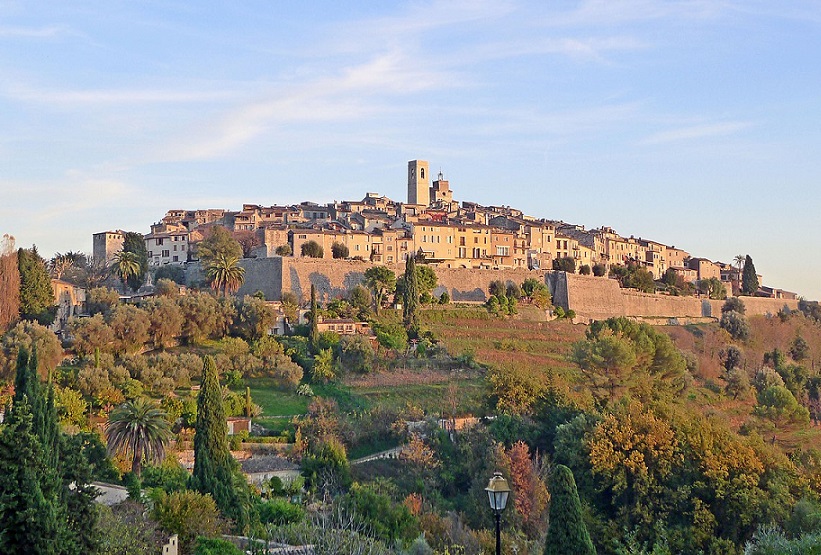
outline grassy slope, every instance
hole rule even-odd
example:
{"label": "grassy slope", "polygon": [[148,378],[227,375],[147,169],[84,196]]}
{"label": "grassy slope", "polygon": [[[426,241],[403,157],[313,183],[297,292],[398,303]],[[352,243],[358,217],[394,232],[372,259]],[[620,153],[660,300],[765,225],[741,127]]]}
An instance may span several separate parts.
{"label": "grassy slope", "polygon": [[[462,308],[429,309],[423,312],[424,326],[431,330],[452,357],[469,354],[481,365],[507,368],[542,380],[548,367],[566,383],[578,387],[578,372],[566,358],[572,344],[583,338],[586,327],[562,321],[543,322],[540,314],[523,307],[522,314],[509,319],[491,317],[482,307]],[[486,384],[479,372],[467,370],[452,370],[442,361],[409,360],[390,360],[382,362],[378,371],[366,376],[349,376],[342,384],[313,387],[318,395],[336,398],[343,410],[364,410],[380,406],[400,410],[412,407],[434,415],[455,404],[459,413],[481,414],[486,411]],[[752,395],[735,400],[723,395],[719,351],[730,343],[728,336],[714,324],[682,327],[660,327],[682,351],[692,353],[699,363],[692,385],[682,401],[692,411],[717,415],[737,429],[751,421],[766,438],[774,435],[781,446],[789,449],[801,445],[821,445],[821,429],[811,426],[783,425],[778,429],[751,416],[756,401]],[[790,342],[799,334],[811,344],[810,359],[804,364],[818,372],[821,361],[821,328],[796,315],[784,323],[777,318],[750,317],[752,332],[749,341],[738,345],[745,357],[744,365],[750,373],[761,364],[763,353],[778,348],[787,352]],[[264,380],[249,380],[254,401],[263,407],[265,416],[287,417],[305,412],[310,399],[270,388]],[[386,319],[396,319],[396,315],[386,314]]]}

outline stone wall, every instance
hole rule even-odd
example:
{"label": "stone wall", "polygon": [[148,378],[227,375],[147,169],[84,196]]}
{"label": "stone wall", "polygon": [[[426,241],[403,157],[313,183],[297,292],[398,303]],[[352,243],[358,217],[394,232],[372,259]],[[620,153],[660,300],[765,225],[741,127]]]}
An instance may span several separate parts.
{"label": "stone wall", "polygon": [[283,257],[273,257],[269,258],[245,259],[240,261],[240,266],[245,269],[245,278],[243,284],[236,294],[241,297],[245,295],[252,295],[258,291],[262,291],[266,299],[273,300],[280,300],[282,292]]}
{"label": "stone wall", "polygon": [[[433,292],[438,296],[446,289],[452,301],[457,302],[474,301],[483,302],[488,299],[488,291],[490,283],[495,280],[502,280],[505,284],[514,283],[520,286],[526,278],[535,278],[544,283],[546,271],[531,271],[522,269],[516,270],[464,269],[452,268],[435,268],[439,285]],[[396,273],[404,273],[404,267]]]}
{"label": "stone wall", "polygon": [[354,287],[362,283],[365,271],[374,265],[370,263],[362,261],[286,257],[282,259],[281,291],[292,291],[300,300],[307,301],[310,297],[310,286],[314,284],[317,294],[317,300],[324,303],[344,295]]}
{"label": "stone wall", "polygon": [[[560,272],[550,272],[547,277],[547,282],[554,298],[554,304],[565,309],[573,309],[576,313],[578,321],[584,322],[616,316],[626,316],[644,318],[693,319],[720,317],[723,301],[689,297],[680,297],[642,293],[637,291],[621,289],[615,280]],[[748,315],[775,314],[786,305],[791,309],[797,309],[797,301],[754,297],[743,297]]]}
{"label": "stone wall", "polygon": [[[626,316],[651,319],[677,319],[687,321],[720,317],[723,301],[650,294],[621,289],[616,281],[612,279],[551,271],[460,269],[433,267],[439,282],[433,293],[438,296],[446,290],[453,302],[483,302],[487,300],[490,282],[496,280],[520,285],[524,280],[531,277],[547,283],[556,306],[575,311],[579,323],[616,316]],[[240,264],[245,270],[245,281],[238,292],[239,296],[262,291],[268,300],[280,300],[283,291],[291,291],[304,302],[309,299],[311,284],[315,286],[318,300],[324,303],[344,295],[363,281],[365,271],[374,265],[368,262],[357,261],[284,257],[243,259]],[[791,309],[797,309],[797,300],[743,297],[748,315],[775,314],[786,305]],[[404,272],[404,264],[387,265],[399,276]]]}

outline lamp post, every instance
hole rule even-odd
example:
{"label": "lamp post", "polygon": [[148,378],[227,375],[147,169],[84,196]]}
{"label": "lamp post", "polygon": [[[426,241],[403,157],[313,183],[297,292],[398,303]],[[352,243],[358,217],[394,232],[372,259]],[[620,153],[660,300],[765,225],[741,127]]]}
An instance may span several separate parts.
{"label": "lamp post", "polygon": [[507,481],[500,472],[495,472],[493,476],[489,481],[488,486],[485,490],[487,492],[491,508],[494,512],[496,525],[496,555],[501,555],[501,535],[500,530],[501,516],[501,512],[505,509],[509,494],[511,490]]}

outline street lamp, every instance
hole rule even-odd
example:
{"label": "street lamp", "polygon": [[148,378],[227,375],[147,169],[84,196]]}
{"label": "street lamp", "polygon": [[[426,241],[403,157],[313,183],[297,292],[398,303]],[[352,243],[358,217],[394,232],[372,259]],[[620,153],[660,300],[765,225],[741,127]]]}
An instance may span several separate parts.
{"label": "street lamp", "polygon": [[505,509],[510,491],[511,491],[507,481],[500,472],[495,472],[485,489],[488,495],[490,506],[494,512],[496,524],[496,555],[501,555],[501,537],[500,532],[501,512]]}

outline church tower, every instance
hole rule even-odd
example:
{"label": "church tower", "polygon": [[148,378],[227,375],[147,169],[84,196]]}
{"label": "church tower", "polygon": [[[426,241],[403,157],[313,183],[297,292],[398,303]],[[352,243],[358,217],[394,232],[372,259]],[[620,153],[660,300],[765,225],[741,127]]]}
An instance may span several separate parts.
{"label": "church tower", "polygon": [[430,188],[429,165],[427,161],[419,160],[413,160],[408,162],[408,204],[420,204],[426,207],[430,204]]}

